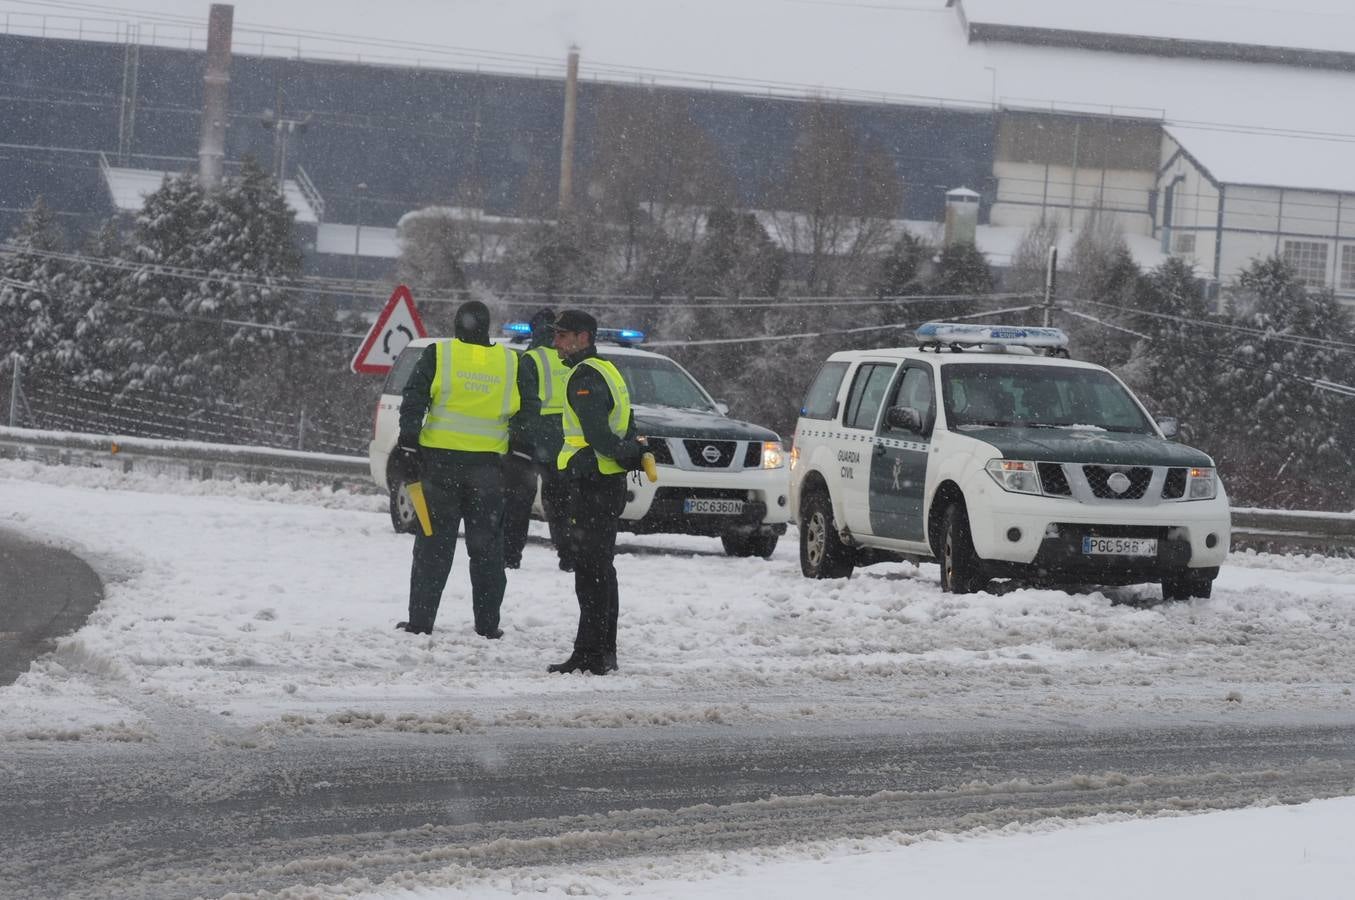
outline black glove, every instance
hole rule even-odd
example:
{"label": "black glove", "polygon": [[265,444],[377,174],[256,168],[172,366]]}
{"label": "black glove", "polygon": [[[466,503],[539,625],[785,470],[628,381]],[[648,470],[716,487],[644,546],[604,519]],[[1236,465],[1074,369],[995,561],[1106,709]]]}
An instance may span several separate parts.
{"label": "black glove", "polygon": [[398,477],[402,483],[412,483],[420,480],[422,452],[416,440],[411,440],[402,435],[392,455],[392,466]]}
{"label": "black glove", "polygon": [[648,448],[636,440],[622,441],[616,449],[613,459],[626,471],[639,471],[642,467],[642,455]]}

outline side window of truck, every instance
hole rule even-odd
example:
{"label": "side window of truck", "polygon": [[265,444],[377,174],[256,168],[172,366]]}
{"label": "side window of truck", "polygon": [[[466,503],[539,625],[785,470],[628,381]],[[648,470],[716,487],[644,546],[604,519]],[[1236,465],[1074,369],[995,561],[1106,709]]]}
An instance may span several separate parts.
{"label": "side window of truck", "polygon": [[800,413],[802,417],[813,419],[834,419],[838,411],[837,394],[848,367],[848,363],[831,361],[822,365],[807,393]]}
{"label": "side window of truck", "polygon": [[843,421],[844,426],[852,428],[874,430],[878,414],[896,367],[893,363],[865,363],[858,368],[847,401],[847,406]]}

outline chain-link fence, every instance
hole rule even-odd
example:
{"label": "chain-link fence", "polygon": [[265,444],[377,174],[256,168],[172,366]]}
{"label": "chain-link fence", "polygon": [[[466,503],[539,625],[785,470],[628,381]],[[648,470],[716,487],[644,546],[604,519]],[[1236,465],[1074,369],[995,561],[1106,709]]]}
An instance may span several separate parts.
{"label": "chain-link fence", "polygon": [[54,379],[36,379],[25,376],[21,367],[15,367],[12,356],[0,373],[6,416],[3,421],[9,426],[76,432],[254,446],[364,456],[370,435],[362,426],[311,413],[306,410],[254,409],[243,405],[166,392],[119,391]]}

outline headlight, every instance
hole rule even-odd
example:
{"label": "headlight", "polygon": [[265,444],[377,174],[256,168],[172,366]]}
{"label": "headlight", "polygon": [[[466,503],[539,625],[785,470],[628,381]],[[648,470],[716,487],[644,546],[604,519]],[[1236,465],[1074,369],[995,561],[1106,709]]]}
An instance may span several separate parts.
{"label": "headlight", "polygon": [[779,442],[764,442],[762,453],[762,468],[767,469],[773,469],[782,467],[785,463],[785,455],[782,446]]}
{"label": "headlight", "polygon": [[1188,484],[1186,494],[1186,500],[1202,500],[1215,498],[1217,494],[1217,481],[1215,469],[1211,468],[1191,468],[1188,473]]}
{"label": "headlight", "polygon": [[991,459],[986,466],[986,470],[996,483],[1006,491],[1038,495],[1042,493],[1035,463],[1028,461],[1001,459]]}

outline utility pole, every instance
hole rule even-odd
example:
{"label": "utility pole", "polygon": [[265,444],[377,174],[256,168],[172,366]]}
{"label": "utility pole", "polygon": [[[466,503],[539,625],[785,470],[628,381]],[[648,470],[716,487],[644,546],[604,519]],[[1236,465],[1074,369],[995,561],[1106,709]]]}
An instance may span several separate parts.
{"label": "utility pole", "polygon": [[21,358],[18,352],[11,352],[12,376],[10,398],[9,421],[9,427],[17,427],[18,421],[18,408],[20,392],[20,374]]}
{"label": "utility pole", "polygon": [[561,161],[559,189],[559,209],[562,215],[568,212],[572,204],[572,182],[574,153],[579,47],[571,46],[568,58],[562,133]]}
{"label": "utility pole", "polygon": [[204,78],[204,103],[199,154],[199,180],[205,190],[214,191],[219,187],[224,176],[225,136],[228,123],[228,100],[230,76],[232,31],[234,6],[227,4],[214,4],[210,7],[208,39],[207,66]]}
{"label": "utility pole", "polygon": [[365,182],[361,182],[356,186],[357,198],[357,206],[354,250],[351,271],[351,278],[353,285],[353,296],[356,301],[358,273],[358,262],[360,254],[360,242],[362,225],[363,203],[367,186]]}
{"label": "utility pole", "polygon": [[1042,325],[1049,328],[1052,324],[1052,315],[1056,284],[1057,262],[1057,245],[1051,245],[1049,249],[1045,281],[1045,291],[1042,309]]}

